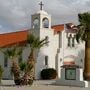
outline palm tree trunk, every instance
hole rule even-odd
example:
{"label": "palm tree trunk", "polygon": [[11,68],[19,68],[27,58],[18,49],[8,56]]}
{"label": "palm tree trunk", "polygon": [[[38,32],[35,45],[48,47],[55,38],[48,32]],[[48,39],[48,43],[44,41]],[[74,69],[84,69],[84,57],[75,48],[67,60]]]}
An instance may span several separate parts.
{"label": "palm tree trunk", "polygon": [[19,69],[20,71],[19,65],[15,62],[13,61],[12,67],[14,75],[14,79],[16,79],[20,78],[20,73]]}
{"label": "palm tree trunk", "polygon": [[13,75],[14,75],[14,80],[16,85],[20,85],[20,67],[19,66],[13,58],[12,63],[12,67],[11,67]]}
{"label": "palm tree trunk", "polygon": [[88,40],[86,41],[85,50],[85,62],[84,73],[84,77],[86,80],[90,80],[90,40]]}
{"label": "palm tree trunk", "polygon": [[28,59],[28,63],[32,64],[33,66],[33,71],[32,69],[33,73],[33,79],[35,79],[35,64],[34,53],[34,49],[32,47],[30,55]]}
{"label": "palm tree trunk", "polygon": [[29,63],[33,62],[34,63],[35,62],[34,57],[34,49],[32,47],[31,52],[28,58],[28,63],[31,62]]}
{"label": "palm tree trunk", "polygon": [[[27,84],[31,85],[34,79],[35,71],[35,66],[34,62],[35,64],[34,55],[34,49],[31,49],[31,52],[28,58],[26,71],[25,72],[24,77],[23,75],[21,82],[22,80],[22,85],[27,85]],[[32,65],[32,67],[29,71],[29,66]]]}

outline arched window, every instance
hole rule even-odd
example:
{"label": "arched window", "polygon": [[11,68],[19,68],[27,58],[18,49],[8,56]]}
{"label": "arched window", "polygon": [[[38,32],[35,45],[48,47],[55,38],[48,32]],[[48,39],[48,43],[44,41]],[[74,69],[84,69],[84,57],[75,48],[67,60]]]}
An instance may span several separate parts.
{"label": "arched window", "polygon": [[72,47],[75,47],[75,35],[72,39]]}
{"label": "arched window", "polygon": [[33,22],[33,28],[37,28],[39,24],[39,21],[37,17]]}
{"label": "arched window", "polygon": [[43,24],[43,28],[49,28],[49,20],[46,18],[44,18],[42,22]]}
{"label": "arched window", "polygon": [[71,43],[72,35],[70,34],[68,38],[68,47],[71,47]]}

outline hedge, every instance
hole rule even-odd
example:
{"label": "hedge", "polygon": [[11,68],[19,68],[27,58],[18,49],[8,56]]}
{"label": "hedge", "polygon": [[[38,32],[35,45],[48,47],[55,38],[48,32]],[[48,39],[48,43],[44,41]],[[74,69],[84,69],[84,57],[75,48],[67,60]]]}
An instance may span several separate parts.
{"label": "hedge", "polygon": [[48,69],[43,69],[41,72],[41,78],[45,80],[51,79],[55,79],[57,77],[57,73],[55,69],[51,68],[46,68]]}

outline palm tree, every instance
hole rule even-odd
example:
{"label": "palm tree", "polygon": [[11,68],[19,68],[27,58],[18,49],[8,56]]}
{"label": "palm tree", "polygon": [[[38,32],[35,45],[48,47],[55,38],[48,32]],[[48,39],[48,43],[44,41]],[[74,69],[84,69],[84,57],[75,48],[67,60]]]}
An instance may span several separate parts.
{"label": "palm tree", "polygon": [[79,30],[76,36],[77,41],[78,43],[80,39],[84,41],[85,41],[85,59],[84,72],[84,78],[88,80],[90,80],[90,13],[82,13],[84,14],[79,14],[78,16],[80,24],[79,27],[78,25]]}
{"label": "palm tree", "polygon": [[[34,55],[35,57],[35,51],[36,49],[40,49],[42,47],[46,44],[48,43],[46,39],[47,38],[40,40],[39,37],[35,37],[33,34],[29,34],[27,38],[27,43],[28,45],[31,49],[31,51],[27,61],[27,69],[25,73],[24,78],[29,78],[29,83],[30,85],[33,81],[35,77],[35,60]],[[29,68],[31,69],[28,69]]]}
{"label": "palm tree", "polygon": [[0,83],[1,85],[1,81],[3,73],[3,69],[0,64]]}
{"label": "palm tree", "polygon": [[5,55],[6,57],[12,60],[11,72],[12,72],[14,76],[15,84],[17,84],[17,82],[16,82],[17,80],[19,85],[20,75],[20,68],[17,61],[16,62],[16,58],[20,55],[21,55],[23,49],[22,48],[22,47],[13,46],[8,48],[7,49],[2,51]]}

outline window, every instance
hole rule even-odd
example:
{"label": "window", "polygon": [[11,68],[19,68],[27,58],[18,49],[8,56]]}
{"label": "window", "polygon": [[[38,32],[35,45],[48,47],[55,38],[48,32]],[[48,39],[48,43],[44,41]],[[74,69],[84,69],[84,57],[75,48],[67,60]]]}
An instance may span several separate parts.
{"label": "window", "polygon": [[71,33],[68,38],[67,36],[68,40],[68,47],[75,47],[75,34],[73,38],[72,36]]}
{"label": "window", "polygon": [[70,47],[70,37],[68,37],[68,47]]}
{"label": "window", "polygon": [[76,46],[75,45],[75,37],[73,37],[72,40],[72,47]]}
{"label": "window", "polygon": [[45,56],[45,65],[48,66],[48,56]]}
{"label": "window", "polygon": [[46,46],[48,46],[49,38],[48,36],[45,37],[47,44],[46,42]]}
{"label": "window", "polygon": [[43,28],[49,28],[49,20],[46,18],[44,18],[43,21]]}
{"label": "window", "polygon": [[36,18],[33,23],[33,28],[38,28],[39,22],[38,18]]}
{"label": "window", "polygon": [[68,47],[71,47],[71,43],[72,35],[70,33],[70,36],[68,38]]}
{"label": "window", "polygon": [[8,67],[8,59],[5,55],[4,58],[4,67]]}

